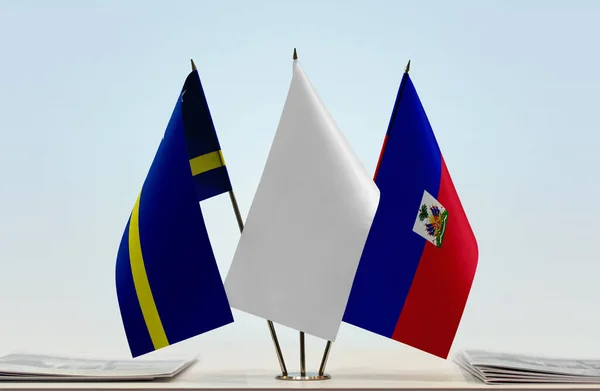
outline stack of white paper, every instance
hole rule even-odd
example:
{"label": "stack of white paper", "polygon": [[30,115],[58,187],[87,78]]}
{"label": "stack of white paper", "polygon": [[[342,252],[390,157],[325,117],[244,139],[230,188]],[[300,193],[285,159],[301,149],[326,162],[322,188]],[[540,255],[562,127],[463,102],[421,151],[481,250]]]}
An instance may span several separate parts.
{"label": "stack of white paper", "polygon": [[0,358],[0,381],[66,381],[128,381],[151,380],[159,378],[172,378],[181,372],[196,360],[100,360],[94,359],[72,358],[54,356],[27,354],[10,354]]}
{"label": "stack of white paper", "polygon": [[527,355],[501,353],[478,350],[466,350],[455,357],[456,363],[464,370],[487,384],[546,383],[600,383],[600,360],[578,359],[563,359],[531,356]]}

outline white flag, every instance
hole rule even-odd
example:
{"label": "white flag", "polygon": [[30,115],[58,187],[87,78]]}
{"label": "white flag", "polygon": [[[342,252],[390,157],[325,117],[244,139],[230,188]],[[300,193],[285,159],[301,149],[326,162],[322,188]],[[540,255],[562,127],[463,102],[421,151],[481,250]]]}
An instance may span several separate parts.
{"label": "white flag", "polygon": [[240,240],[225,282],[226,291],[232,307],[326,340],[334,341],[339,329],[358,265],[379,201],[379,190],[352,150],[318,96],[306,74],[295,59],[290,88],[272,146]]}

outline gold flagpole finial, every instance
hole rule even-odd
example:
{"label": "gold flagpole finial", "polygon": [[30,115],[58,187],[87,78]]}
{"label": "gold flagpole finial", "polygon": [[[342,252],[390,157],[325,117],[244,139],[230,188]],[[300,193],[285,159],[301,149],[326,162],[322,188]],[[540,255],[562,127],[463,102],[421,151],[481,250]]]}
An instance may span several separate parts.
{"label": "gold flagpole finial", "polygon": [[407,64],[405,69],[405,73],[409,73],[411,61],[409,60]]}
{"label": "gold flagpole finial", "polygon": [[297,60],[298,58],[296,48],[294,48],[293,56],[293,60]]}
{"label": "gold flagpole finial", "polygon": [[197,69],[195,64],[192,58],[191,61],[192,71],[196,71]]}

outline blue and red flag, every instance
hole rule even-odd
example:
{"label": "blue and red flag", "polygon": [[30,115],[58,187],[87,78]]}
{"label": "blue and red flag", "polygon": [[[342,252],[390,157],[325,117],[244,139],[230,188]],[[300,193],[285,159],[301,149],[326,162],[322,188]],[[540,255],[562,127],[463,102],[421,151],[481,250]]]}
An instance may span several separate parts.
{"label": "blue and red flag", "polygon": [[406,344],[442,358],[447,358],[468,298],[478,263],[478,248],[476,240],[419,97],[407,71],[402,80],[380,156],[374,179],[380,190],[380,203],[359,264],[343,320],[347,323]]}

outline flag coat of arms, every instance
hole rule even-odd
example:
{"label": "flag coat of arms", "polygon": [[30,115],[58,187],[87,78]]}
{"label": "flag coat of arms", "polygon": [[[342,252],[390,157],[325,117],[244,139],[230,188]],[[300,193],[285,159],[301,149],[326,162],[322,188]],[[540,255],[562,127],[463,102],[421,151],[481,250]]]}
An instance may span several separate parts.
{"label": "flag coat of arms", "polygon": [[293,75],[281,118],[254,198],[225,283],[227,293],[232,307],[329,341],[335,341],[358,264],[379,200],[379,192],[372,179],[358,159],[328,112],[298,61],[294,60]]}
{"label": "flag coat of arms", "polygon": [[186,79],[159,147],[127,223],[118,251],[116,263],[116,287],[121,316],[132,356],[139,356],[209,331],[233,322],[233,317],[205,225],[199,202],[230,190],[231,186],[217,137],[197,71],[193,70]]}
{"label": "flag coat of arms", "polygon": [[380,203],[362,255],[344,316],[345,322],[398,341],[443,358],[447,358],[466,304],[478,263],[478,248],[476,240],[423,107],[407,71],[401,83],[375,174],[375,181],[380,191]]}

